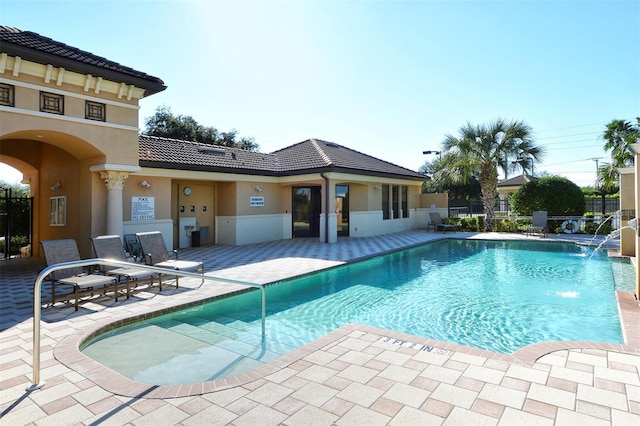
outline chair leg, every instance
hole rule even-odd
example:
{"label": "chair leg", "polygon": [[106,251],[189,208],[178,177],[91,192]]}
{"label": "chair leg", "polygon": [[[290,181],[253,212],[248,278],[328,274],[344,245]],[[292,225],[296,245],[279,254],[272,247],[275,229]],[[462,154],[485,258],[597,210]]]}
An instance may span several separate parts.
{"label": "chair leg", "polygon": [[78,287],[76,286],[74,287],[75,305],[75,311],[78,311],[79,307],[79,298]]}
{"label": "chair leg", "polygon": [[55,281],[52,281],[51,287],[52,289],[52,306],[55,305],[56,300],[55,293]]}

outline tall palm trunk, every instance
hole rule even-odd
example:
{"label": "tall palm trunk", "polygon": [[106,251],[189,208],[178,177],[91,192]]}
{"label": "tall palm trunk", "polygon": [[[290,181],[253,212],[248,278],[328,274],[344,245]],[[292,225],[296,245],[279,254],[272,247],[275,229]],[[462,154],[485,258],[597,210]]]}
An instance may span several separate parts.
{"label": "tall palm trunk", "polygon": [[488,164],[484,164],[480,169],[480,172],[478,178],[480,183],[482,196],[481,194],[485,212],[494,217],[495,206],[498,199],[497,187],[498,181],[498,174],[496,168]]}

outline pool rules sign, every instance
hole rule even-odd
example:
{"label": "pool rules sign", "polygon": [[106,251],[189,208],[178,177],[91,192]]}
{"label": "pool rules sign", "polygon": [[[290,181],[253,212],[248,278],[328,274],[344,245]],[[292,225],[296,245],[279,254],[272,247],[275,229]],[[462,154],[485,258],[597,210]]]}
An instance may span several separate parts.
{"label": "pool rules sign", "polygon": [[155,197],[132,197],[131,210],[131,221],[155,220]]}

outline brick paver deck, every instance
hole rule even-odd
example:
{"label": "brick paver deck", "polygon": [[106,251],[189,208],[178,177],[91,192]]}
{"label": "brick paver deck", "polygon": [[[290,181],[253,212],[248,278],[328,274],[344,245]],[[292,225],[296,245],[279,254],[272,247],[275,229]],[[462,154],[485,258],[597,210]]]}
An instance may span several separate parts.
{"label": "brick paver deck", "polygon": [[[42,310],[41,379],[47,382],[40,390],[26,391],[32,380],[32,289],[36,272],[44,266],[40,259],[25,258],[0,261],[0,407],[3,425],[131,424],[135,425],[256,424],[418,425],[433,424],[601,424],[640,425],[640,309],[631,292],[617,292],[625,339],[624,346],[590,342],[551,342],[529,346],[509,356],[351,323],[254,371],[236,377],[185,386],[152,386],[137,384],[87,359],[77,351],[77,344],[89,333],[110,323],[215,296],[234,289],[227,286],[181,278],[179,290],[169,286],[159,293],[156,288],[137,290],[133,298],[116,302],[109,296],[83,303],[77,313],[71,305],[57,304]],[[413,231],[372,238],[345,238],[332,245],[301,239],[237,247],[213,246],[184,250],[181,257],[204,260],[208,275],[267,283],[445,237],[440,233]],[[523,238],[516,235],[447,233],[446,237],[481,238]],[[43,303],[49,299],[48,291],[42,292]],[[591,236],[582,237],[586,243],[592,242]]]}

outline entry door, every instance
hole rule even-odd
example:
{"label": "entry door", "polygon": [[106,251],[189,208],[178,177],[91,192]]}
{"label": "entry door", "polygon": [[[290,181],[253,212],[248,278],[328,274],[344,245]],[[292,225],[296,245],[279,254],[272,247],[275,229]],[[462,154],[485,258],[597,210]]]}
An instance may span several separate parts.
{"label": "entry door", "polygon": [[320,233],[321,194],[321,186],[311,186],[309,187],[293,187],[292,192],[292,230],[293,237],[319,237]]}
{"label": "entry door", "polygon": [[337,236],[349,236],[349,185],[336,185],[336,190],[335,209],[337,216]]}

